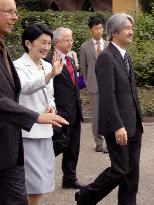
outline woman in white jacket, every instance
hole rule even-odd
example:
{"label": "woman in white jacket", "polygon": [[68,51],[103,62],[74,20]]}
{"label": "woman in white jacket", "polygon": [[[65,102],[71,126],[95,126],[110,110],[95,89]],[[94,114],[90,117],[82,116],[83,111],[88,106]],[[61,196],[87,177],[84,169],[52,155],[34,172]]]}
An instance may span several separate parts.
{"label": "woman in white jacket", "polygon": [[[24,106],[40,113],[47,112],[56,112],[56,109],[54,101],[53,77],[61,72],[63,65],[59,60],[60,54],[54,54],[53,67],[48,63],[43,60],[51,48],[52,33],[49,28],[45,25],[41,24],[34,24],[26,28],[22,35],[22,41],[25,52],[21,57],[14,62],[15,67],[18,73],[21,83],[21,94],[19,99],[19,103]],[[53,130],[51,125],[34,124],[30,132],[23,131],[23,138],[25,157],[25,171],[26,187],[28,195],[28,205],[42,205],[42,194],[45,193],[54,191],[55,165],[55,158],[53,148],[52,140]]]}

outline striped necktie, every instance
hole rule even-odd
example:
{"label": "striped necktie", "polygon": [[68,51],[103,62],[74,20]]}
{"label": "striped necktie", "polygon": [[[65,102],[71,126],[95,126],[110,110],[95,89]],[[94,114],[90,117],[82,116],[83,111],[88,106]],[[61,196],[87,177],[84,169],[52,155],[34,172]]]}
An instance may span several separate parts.
{"label": "striped necktie", "polygon": [[124,58],[124,62],[126,66],[128,73],[130,72],[130,67],[127,53],[125,53]]}
{"label": "striped necktie", "polygon": [[96,41],[96,51],[97,55],[99,55],[101,51],[101,49],[100,42],[98,41]]}

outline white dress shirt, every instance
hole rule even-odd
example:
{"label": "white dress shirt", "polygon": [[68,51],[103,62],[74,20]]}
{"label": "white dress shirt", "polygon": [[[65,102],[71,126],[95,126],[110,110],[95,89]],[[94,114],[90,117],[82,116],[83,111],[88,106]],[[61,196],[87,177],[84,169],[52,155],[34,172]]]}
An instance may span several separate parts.
{"label": "white dress shirt", "polygon": [[126,50],[120,47],[116,44],[113,42],[111,42],[119,51],[123,58],[124,58],[124,56],[126,52]]}
{"label": "white dress shirt", "polygon": [[[101,49],[101,52],[104,48],[104,42],[102,37],[99,41]],[[97,44],[98,40],[97,42],[96,40],[92,38],[92,39],[94,43],[95,49],[97,52]]]}

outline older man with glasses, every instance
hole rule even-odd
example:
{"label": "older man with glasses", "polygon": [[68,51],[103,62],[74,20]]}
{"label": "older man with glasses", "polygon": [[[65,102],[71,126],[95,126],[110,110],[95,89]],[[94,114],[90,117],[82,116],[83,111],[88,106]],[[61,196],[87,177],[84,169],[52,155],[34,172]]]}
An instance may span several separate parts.
{"label": "older man with glasses", "polygon": [[[63,126],[63,132],[68,136],[69,140],[68,147],[63,153],[62,166],[63,173],[63,177],[62,188],[72,188],[77,189],[83,186],[78,182],[76,174],[76,169],[78,160],[80,145],[80,136],[82,116],[80,96],[78,87],[77,82],[76,68],[74,59],[67,55],[72,48],[73,39],[72,38],[72,31],[68,28],[59,27],[53,33],[53,41],[55,48],[55,52],[61,52],[61,60],[64,64],[61,74],[60,74],[54,78],[54,93],[55,101],[57,108],[57,113],[64,117],[69,121],[70,125],[68,126]],[[52,57],[51,55],[46,59],[50,62],[52,62]]]}

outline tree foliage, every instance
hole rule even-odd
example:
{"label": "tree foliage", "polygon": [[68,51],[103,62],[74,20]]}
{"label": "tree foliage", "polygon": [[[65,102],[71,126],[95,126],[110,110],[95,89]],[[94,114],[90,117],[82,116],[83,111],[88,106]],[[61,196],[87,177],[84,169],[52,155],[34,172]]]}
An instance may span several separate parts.
{"label": "tree foliage", "polygon": [[[45,12],[33,12],[29,11],[22,9],[24,10],[19,10],[20,17],[18,21],[14,30],[8,38],[8,42],[13,58],[18,58],[22,54],[23,50],[21,43],[21,34],[24,28],[28,25],[34,22],[42,22],[47,24],[53,30],[61,26],[70,28],[73,32],[74,43],[73,48],[78,54],[79,58],[79,50],[82,43],[90,38],[90,35],[87,23],[89,16],[94,15],[101,15],[106,21],[111,14],[112,13],[100,12],[92,12],[94,13],[77,11],[75,12],[56,12],[49,10]],[[138,85],[154,85],[154,25],[154,8],[151,14],[143,13],[134,13],[135,25],[134,40],[129,50],[131,56],[133,60]]]}

